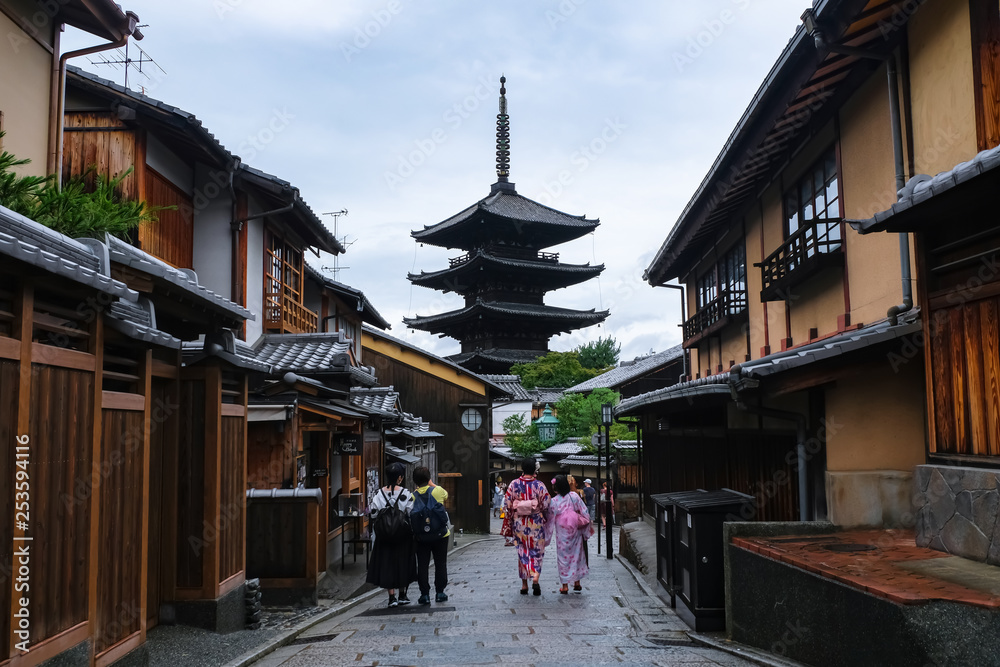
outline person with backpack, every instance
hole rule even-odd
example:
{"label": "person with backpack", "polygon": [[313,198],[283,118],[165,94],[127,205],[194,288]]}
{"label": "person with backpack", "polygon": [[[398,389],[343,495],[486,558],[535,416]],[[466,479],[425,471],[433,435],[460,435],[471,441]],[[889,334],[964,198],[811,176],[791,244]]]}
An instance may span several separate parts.
{"label": "person with backpack", "polygon": [[421,466],[413,470],[413,480],[415,485],[413,506],[410,512],[410,520],[416,545],[417,571],[417,580],[420,590],[419,604],[424,605],[430,604],[429,565],[432,556],[434,561],[436,602],[446,602],[449,596],[444,592],[447,585],[447,555],[450,532],[449,519],[444,503],[448,497],[447,490],[430,482],[430,472],[427,467]]}
{"label": "person with backpack", "polygon": [[506,516],[501,532],[504,536],[514,538],[517,548],[519,577],[521,581],[520,593],[525,596],[528,592],[528,579],[531,579],[532,591],[535,596],[541,595],[539,580],[545,548],[552,534],[552,516],[550,508],[551,498],[544,484],[535,477],[537,464],[534,458],[526,458],[521,464],[523,475],[510,483],[505,496],[505,510]]}
{"label": "person with backpack", "polygon": [[[417,577],[413,535],[408,515],[414,503],[413,495],[402,486],[406,470],[402,463],[395,462],[385,468],[386,485],[375,492],[368,504],[372,518],[371,529],[374,540],[366,580],[375,586],[387,589],[389,607],[408,604],[407,588]],[[399,598],[394,594],[399,588]]]}

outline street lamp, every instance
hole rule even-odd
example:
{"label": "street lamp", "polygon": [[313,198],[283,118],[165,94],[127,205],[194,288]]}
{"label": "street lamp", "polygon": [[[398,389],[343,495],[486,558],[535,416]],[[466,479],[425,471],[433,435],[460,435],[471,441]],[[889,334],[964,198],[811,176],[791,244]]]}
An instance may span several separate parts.
{"label": "street lamp", "polygon": [[[605,442],[607,443],[606,466],[608,473],[608,497],[605,501],[605,514],[607,559],[613,558],[612,548],[612,511],[611,488],[610,455],[611,450],[610,441],[610,427],[613,419],[612,404],[608,403],[604,403],[601,407],[601,417],[605,432]],[[600,458],[600,447],[597,454]],[[598,482],[600,485],[600,478]]]}

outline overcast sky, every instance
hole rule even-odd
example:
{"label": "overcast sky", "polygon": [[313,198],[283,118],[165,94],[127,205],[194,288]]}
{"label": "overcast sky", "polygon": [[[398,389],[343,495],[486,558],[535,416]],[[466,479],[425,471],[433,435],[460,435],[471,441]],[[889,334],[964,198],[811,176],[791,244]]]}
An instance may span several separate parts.
{"label": "overcast sky", "polygon": [[[461,251],[418,246],[408,234],[451,216],[487,195],[495,179],[494,150],[499,76],[506,75],[511,131],[511,179],[521,194],[571,214],[601,219],[595,233],[554,249],[566,262],[606,264],[601,280],[547,294],[546,303],[561,307],[611,309],[604,325],[552,338],[550,349],[565,350],[610,334],[622,344],[622,360],[679,343],[679,293],[643,283],[642,274],[796,27],[808,0],[635,0],[625,3],[591,0],[517,0],[508,2],[296,0],[119,0],[145,24],[141,46],[165,71],[147,79],[130,73],[130,88],[145,85],[147,95],[194,113],[219,140],[246,163],[291,182],[317,213],[348,209],[336,232],[350,244],[337,279],[364,291],[392,326],[391,332],[441,356],[459,352],[457,341],[405,329],[402,317],[443,312],[460,306],[460,298],[409,285],[406,273],[439,270]],[[123,84],[122,71],[93,65],[86,56],[70,62]],[[76,33],[65,36],[64,51],[94,43],[93,37]],[[315,267],[332,266],[331,258],[308,257]]]}

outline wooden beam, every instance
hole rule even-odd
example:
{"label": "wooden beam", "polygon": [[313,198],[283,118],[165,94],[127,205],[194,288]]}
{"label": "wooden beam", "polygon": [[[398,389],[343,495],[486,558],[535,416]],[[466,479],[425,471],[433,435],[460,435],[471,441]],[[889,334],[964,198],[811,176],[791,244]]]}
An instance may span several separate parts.
{"label": "wooden beam", "polygon": [[[21,290],[15,295],[14,312],[16,317],[14,331],[19,335],[20,355],[17,418],[17,437],[30,434],[32,368],[31,359],[34,301],[34,292],[32,283],[25,279],[21,282]],[[14,646],[16,639],[13,634],[15,614],[19,611],[19,598],[23,597],[16,591],[15,577],[10,576],[5,583],[10,590],[10,607],[2,613],[10,613],[9,617],[12,621],[10,631],[10,652],[12,656],[17,652]],[[16,539],[24,537],[26,532],[15,525],[12,538]],[[8,479],[3,482],[9,483]]]}
{"label": "wooden beam", "polygon": [[144,640],[142,633],[137,631],[95,657],[94,663],[95,667],[105,667],[111,665],[141,645]]}
{"label": "wooden beam", "polygon": [[143,430],[142,498],[141,521],[140,602],[140,634],[142,643],[146,640],[148,617],[147,609],[148,601],[149,552],[150,464],[152,423],[151,422],[152,386],[152,349],[146,349],[140,372],[144,403]]}
{"label": "wooden beam", "polygon": [[0,662],[4,667],[27,667],[40,664],[79,644],[87,639],[89,635],[89,626],[86,620],[32,646],[30,652],[13,656],[9,662]]}
{"label": "wooden beam", "polygon": [[[221,493],[221,462],[222,417],[221,410],[222,386],[221,369],[218,365],[205,366],[205,434],[204,449],[205,481],[203,519],[203,525],[218,528],[220,523]],[[220,552],[218,540],[205,540],[206,546],[204,553],[202,591],[205,599],[217,599],[219,590]]]}
{"label": "wooden beam", "polygon": [[133,411],[146,412],[148,402],[145,396],[138,394],[110,391],[102,391],[101,409]]}
{"label": "wooden beam", "polygon": [[245,417],[247,410],[243,405],[235,404],[221,404],[221,415],[231,417]]}
{"label": "wooden beam", "polygon": [[[101,469],[101,451],[103,422],[102,413],[103,391],[99,373],[95,373],[93,387],[93,429],[90,510],[89,557],[88,570],[89,575],[88,586],[88,616],[90,623],[89,657],[92,665],[95,659],[96,639],[103,630],[98,625],[99,578],[100,542],[100,505],[102,480]],[[96,317],[92,323],[91,350],[94,356],[95,369],[103,369],[103,317]]]}
{"label": "wooden beam", "polygon": [[[75,350],[60,348],[40,343],[32,343],[30,353],[22,358],[29,359],[34,363],[93,372],[101,368],[97,363],[97,356],[92,353],[88,353]],[[28,336],[29,340],[31,336],[29,332]]]}
{"label": "wooden beam", "polygon": [[179,369],[176,364],[170,363],[153,358],[151,367],[152,375],[156,377],[175,379],[179,377]]}
{"label": "wooden beam", "polygon": [[19,360],[21,357],[21,341],[15,338],[0,337],[0,358],[15,360]]}

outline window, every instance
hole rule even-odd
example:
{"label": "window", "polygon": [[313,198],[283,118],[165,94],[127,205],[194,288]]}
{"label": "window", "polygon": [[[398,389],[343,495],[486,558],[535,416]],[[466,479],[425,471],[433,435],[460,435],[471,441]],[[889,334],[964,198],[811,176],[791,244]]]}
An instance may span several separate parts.
{"label": "window", "polygon": [[723,255],[718,265],[719,282],[722,292],[726,294],[726,313],[731,315],[742,312],[746,307],[746,272],[745,249],[743,243],[739,242]]}
{"label": "window", "polygon": [[482,415],[479,410],[472,408],[467,408],[462,414],[461,420],[464,428],[471,431],[477,430],[482,424]]}
{"label": "window", "polygon": [[317,315],[303,306],[302,274],[303,270],[303,255],[302,250],[291,245],[275,234],[269,232],[266,236],[264,294],[264,307],[265,331],[269,333],[313,333],[317,331],[318,321]]}
{"label": "window", "polygon": [[698,309],[701,309],[716,299],[718,293],[716,283],[715,268],[714,266],[696,281],[696,304]]}
{"label": "window", "polygon": [[[786,191],[784,199],[785,223],[786,238],[791,237],[805,228],[816,227],[802,232],[805,237],[808,257],[818,252],[831,252],[840,248],[841,235],[840,214],[839,181],[835,148],[831,147],[826,154],[810,167],[799,181]],[[830,223],[814,223],[822,220],[830,220]]]}

